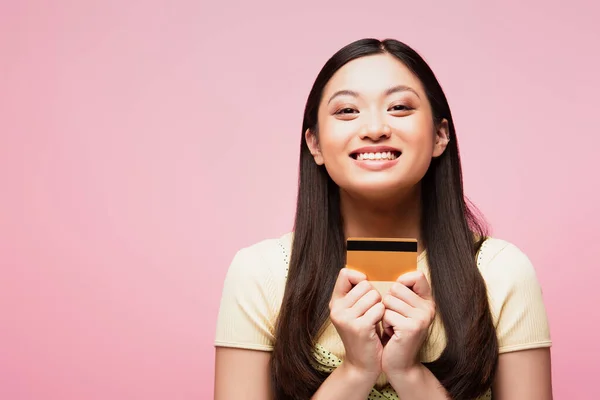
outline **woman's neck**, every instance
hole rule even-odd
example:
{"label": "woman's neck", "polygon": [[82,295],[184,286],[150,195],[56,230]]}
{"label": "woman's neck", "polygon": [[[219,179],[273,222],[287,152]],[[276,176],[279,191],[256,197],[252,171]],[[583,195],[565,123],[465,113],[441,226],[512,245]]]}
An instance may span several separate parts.
{"label": "woman's neck", "polygon": [[396,201],[378,201],[355,197],[342,190],[340,194],[341,209],[346,237],[375,237],[398,238],[415,238],[420,241],[420,215],[421,209],[419,188],[415,189]]}

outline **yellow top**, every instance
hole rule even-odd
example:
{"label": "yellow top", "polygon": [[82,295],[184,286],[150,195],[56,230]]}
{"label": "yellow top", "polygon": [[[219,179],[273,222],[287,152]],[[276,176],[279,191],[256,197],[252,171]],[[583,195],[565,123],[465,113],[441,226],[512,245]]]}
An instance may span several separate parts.
{"label": "yellow top", "polygon": [[[275,323],[282,302],[289,263],[293,233],[288,233],[279,238],[264,240],[237,252],[226,275],[217,322],[215,345],[219,346],[269,351],[273,348]],[[486,283],[490,306],[498,339],[500,353],[551,346],[551,341],[545,307],[534,267],[524,253],[511,243],[495,238],[488,238],[484,243],[477,257],[477,265]],[[440,318],[436,318],[430,330],[430,334],[421,351],[421,362],[428,362],[437,359],[445,347],[445,336]],[[330,351],[333,360],[343,360],[345,352],[343,344],[333,325],[329,324],[318,341],[315,352]],[[425,252],[418,257],[418,268],[429,278]],[[375,387],[391,392],[386,377],[382,373]],[[336,366],[330,359],[317,357],[325,370]],[[387,398],[397,398],[391,393]]]}

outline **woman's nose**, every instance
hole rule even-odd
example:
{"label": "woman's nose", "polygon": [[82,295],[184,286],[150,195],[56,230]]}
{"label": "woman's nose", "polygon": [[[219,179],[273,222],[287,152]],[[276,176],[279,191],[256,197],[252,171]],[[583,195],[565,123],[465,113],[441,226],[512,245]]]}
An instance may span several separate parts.
{"label": "woman's nose", "polygon": [[370,119],[367,124],[363,127],[361,134],[361,138],[365,139],[368,138],[375,141],[390,137],[391,133],[391,129],[389,125],[385,123],[380,117],[375,117]]}

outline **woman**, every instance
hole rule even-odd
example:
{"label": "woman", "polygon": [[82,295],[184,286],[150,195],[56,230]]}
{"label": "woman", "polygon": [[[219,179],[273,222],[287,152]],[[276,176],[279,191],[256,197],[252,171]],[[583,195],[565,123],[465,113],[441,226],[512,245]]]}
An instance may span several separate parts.
{"label": "woman", "polygon": [[[396,40],[362,39],[343,48],[326,63],[316,80],[307,100],[302,129],[299,190],[294,232],[277,239],[266,240],[239,251],[232,262],[225,283],[217,327],[215,399],[448,399],[551,399],[550,340],[546,314],[534,268],[520,249],[505,241],[488,237],[472,208],[465,201],[458,147],[451,113],[443,91],[430,68],[414,50]],[[382,296],[362,274],[345,267],[345,241],[346,237],[417,237],[419,246],[418,271],[405,274]],[[383,333],[377,328],[383,322]]]}

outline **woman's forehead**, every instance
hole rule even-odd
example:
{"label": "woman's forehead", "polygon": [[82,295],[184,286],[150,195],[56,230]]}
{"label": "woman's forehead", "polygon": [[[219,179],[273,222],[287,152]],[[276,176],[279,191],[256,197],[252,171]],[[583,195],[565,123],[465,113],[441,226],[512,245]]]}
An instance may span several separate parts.
{"label": "woman's forehead", "polygon": [[326,98],[335,92],[341,90],[347,90],[357,92],[365,96],[379,96],[392,87],[399,86],[406,86],[412,88],[418,92],[422,92],[421,84],[417,77],[401,62],[393,56],[388,54],[379,54],[375,55],[363,57],[351,61],[346,64],[335,73],[325,87],[322,98]]}

